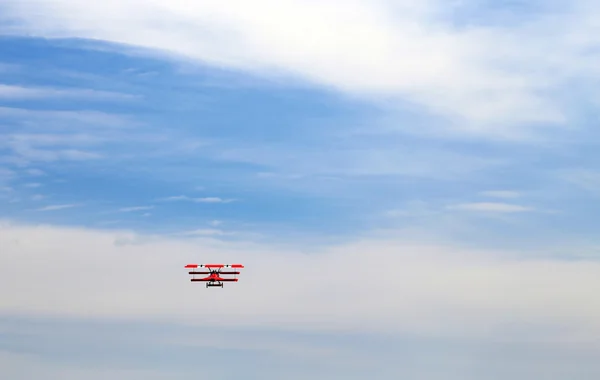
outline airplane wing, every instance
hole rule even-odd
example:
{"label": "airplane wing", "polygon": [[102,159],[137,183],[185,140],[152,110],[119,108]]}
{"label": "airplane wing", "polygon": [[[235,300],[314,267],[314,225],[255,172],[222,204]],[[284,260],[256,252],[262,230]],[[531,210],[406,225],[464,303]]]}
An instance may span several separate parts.
{"label": "airplane wing", "polygon": [[184,267],[187,268],[197,268],[201,267],[210,268],[243,268],[245,267],[241,264],[188,264]]}

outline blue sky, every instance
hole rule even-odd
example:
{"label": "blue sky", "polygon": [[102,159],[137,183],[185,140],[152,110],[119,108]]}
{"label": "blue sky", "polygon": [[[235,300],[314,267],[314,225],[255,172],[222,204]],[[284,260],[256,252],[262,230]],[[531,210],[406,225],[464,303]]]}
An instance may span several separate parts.
{"label": "blue sky", "polygon": [[[274,379],[292,370],[301,378],[368,378],[374,374],[432,379],[525,379],[551,371],[557,380],[600,371],[591,358],[600,348],[583,337],[597,336],[600,305],[584,295],[599,284],[597,223],[600,188],[600,141],[597,126],[599,95],[597,4],[583,0],[565,6],[549,2],[415,2],[402,1],[244,2],[203,1],[192,5],[182,1],[146,3],[134,0],[98,5],[69,0],[36,3],[0,0],[0,248],[0,264],[11,274],[0,281],[6,292],[0,305],[0,362],[41,364],[44,370],[67,377],[100,376],[105,371],[116,378],[187,377],[196,370],[183,364],[211,354],[203,363],[215,369],[234,360],[254,378]],[[190,285],[182,268],[189,261],[244,261],[249,269],[245,280],[216,295]],[[213,352],[208,345],[186,351],[185,328],[199,338],[204,333],[243,336],[236,345],[224,343]],[[135,333],[117,356],[111,349],[132,324],[148,331],[152,350]],[[214,319],[206,315],[207,304],[181,306],[190,297],[215,302]],[[377,276],[373,294],[362,288],[360,273]],[[9,374],[26,379],[37,376],[13,363]],[[525,363],[515,352],[526,352],[530,343],[540,354]],[[399,367],[392,357],[408,351],[413,361]],[[330,274],[331,266],[344,272],[307,285],[304,280]],[[386,262],[381,269],[364,268],[365,262]],[[582,351],[561,347],[567,340]],[[240,375],[217,372],[216,379]],[[364,359],[351,369],[346,361]],[[127,375],[127,367],[146,372]],[[268,278],[287,284],[273,287]],[[45,350],[31,343],[42,339]],[[47,270],[61,280],[47,279]]]}
{"label": "blue sky", "polygon": [[[330,95],[294,89],[274,90],[259,84],[238,88],[230,82],[243,80],[232,74],[220,80],[210,69],[200,68],[192,74],[179,74],[173,64],[84,49],[72,42],[58,44],[26,39],[4,39],[3,44],[9,52],[6,60],[21,67],[8,84],[22,86],[67,86],[74,89],[114,92],[117,98],[74,102],[72,97],[28,100],[6,101],[5,106],[28,110],[32,114],[3,117],[13,134],[24,134],[20,145],[9,149],[7,160],[28,160],[29,164],[49,175],[22,178],[21,187],[34,182],[41,185],[30,190],[29,196],[48,191],[56,196],[37,203],[15,204],[11,216],[36,219],[37,215],[25,210],[58,203],[82,205],[75,210],[67,210],[70,217],[91,226],[121,218],[125,226],[136,228],[197,228],[217,219],[224,219],[242,224],[279,223],[301,228],[318,229],[339,223],[338,213],[344,212],[344,202],[334,202],[320,195],[269,186],[261,176],[270,171],[269,162],[262,164],[218,157],[223,149],[235,150],[238,145],[257,146],[275,144],[305,144],[318,148],[323,140],[317,126],[309,126],[310,119],[339,120],[336,116],[345,112],[357,113],[350,105],[338,104]],[[146,214],[100,213],[110,208],[117,210],[132,207],[153,207],[151,219],[158,218],[164,222],[146,221],[140,215]],[[214,198],[235,201],[228,203],[217,203],[159,202],[164,198],[183,196],[195,199]],[[55,161],[45,155],[61,148],[75,150],[81,154]],[[33,133],[42,131],[56,140],[46,143],[39,141],[41,152],[33,151]],[[33,110],[51,112],[48,116],[56,131],[48,131],[47,117],[36,115]],[[44,125],[35,124],[28,130],[23,124],[31,121],[26,118],[44,118]],[[90,112],[89,121],[77,122],[77,112]],[[106,117],[107,123],[95,120],[93,112]],[[73,55],[78,62],[67,60],[63,54]],[[38,78],[28,75],[35,66]],[[318,218],[313,209],[324,209]],[[120,94],[137,98],[121,100]],[[202,84],[209,80],[215,81],[213,85]],[[69,69],[69,74],[56,74]],[[43,64],[34,63],[43,57]]]}
{"label": "blue sky", "polygon": [[[371,103],[350,100],[332,92],[294,82],[290,85],[200,65],[187,69],[177,62],[129,55],[70,40],[48,41],[34,38],[6,37],[1,42],[6,73],[2,120],[7,138],[4,148],[5,171],[13,173],[5,205],[6,215],[19,220],[83,224],[94,227],[122,227],[162,233],[209,228],[216,219],[238,230],[266,234],[272,239],[284,231],[296,235],[352,236],[366,230],[406,223],[411,217],[389,218],[389,214],[421,204],[436,213],[456,204],[491,202],[507,204],[505,215],[515,206],[536,209],[519,215],[520,221],[533,220],[533,225],[510,231],[517,234],[539,234],[538,225],[548,223],[579,232],[590,222],[573,198],[587,202],[592,198],[559,176],[559,171],[588,166],[591,148],[565,156],[565,146],[553,143],[490,141],[482,138],[446,139],[385,130],[386,110]],[[417,127],[428,115],[411,113],[393,122],[400,124],[415,122]],[[68,207],[41,213],[34,210],[63,205]],[[484,223],[492,223],[487,231],[493,233],[494,221],[485,216]],[[583,143],[574,142],[568,148],[578,150]],[[561,211],[559,218],[543,210]],[[177,201],[164,201],[173,197],[186,197]],[[505,224],[495,228],[512,228]]]}

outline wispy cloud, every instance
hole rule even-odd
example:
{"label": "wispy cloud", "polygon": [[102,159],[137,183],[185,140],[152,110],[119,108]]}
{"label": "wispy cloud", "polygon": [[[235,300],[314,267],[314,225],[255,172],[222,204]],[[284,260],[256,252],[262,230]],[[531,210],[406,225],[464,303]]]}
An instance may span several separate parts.
{"label": "wispy cloud", "polygon": [[593,169],[585,169],[581,168],[577,169],[562,170],[558,171],[558,177],[564,181],[566,181],[584,190],[600,196],[600,171]]}
{"label": "wispy cloud", "polygon": [[154,206],[137,206],[133,207],[129,207],[121,208],[117,211],[122,212],[128,212],[143,211],[150,210],[154,209]]}
{"label": "wispy cloud", "polygon": [[182,195],[177,196],[172,196],[160,199],[157,201],[170,202],[185,201],[189,202],[200,203],[230,203],[236,201],[236,199],[225,199],[218,197],[190,197]]}
{"label": "wispy cloud", "polygon": [[100,100],[104,99],[121,101],[135,99],[136,97],[131,95],[125,94],[102,91],[87,89],[67,89],[40,87],[29,87],[1,84],[0,82],[0,99],[8,99],[12,100],[17,99],[28,99],[55,98],[59,97],[66,98],[79,99],[77,100],[86,99]]}
{"label": "wispy cloud", "polygon": [[36,124],[43,131],[47,131],[47,126],[59,127],[64,131],[76,131],[83,125],[90,127],[115,128],[117,127],[122,128],[138,126],[139,122],[127,116],[98,111],[84,110],[42,110],[12,107],[0,107],[0,117],[11,118]]}
{"label": "wispy cloud", "polygon": [[15,171],[7,168],[0,167],[0,185],[5,184],[6,184],[14,179],[15,179],[16,175]]}
{"label": "wispy cloud", "polygon": [[226,232],[220,229],[196,229],[198,230],[187,231],[179,233],[179,235],[186,236],[221,236],[229,235],[233,234],[230,232]]}
{"label": "wispy cloud", "polygon": [[523,206],[505,203],[493,202],[475,202],[473,203],[466,203],[448,206],[447,209],[464,210],[471,211],[488,212],[511,213],[520,212],[533,211],[534,209],[530,207]]}
{"label": "wispy cloud", "polygon": [[33,176],[43,176],[46,174],[41,170],[33,168],[26,170],[26,173]]}
{"label": "wispy cloud", "polygon": [[[312,147],[299,146],[292,144],[261,144],[260,146],[242,143],[236,148],[222,149],[215,155],[215,159],[232,162],[243,162],[273,168],[273,172],[267,176],[261,175],[265,179],[291,179],[296,180],[304,178],[310,181],[315,177],[328,178],[339,176],[365,177],[370,176],[399,176],[453,180],[487,168],[505,165],[509,161],[505,158],[478,155],[463,151],[440,148],[435,149],[422,144],[407,143],[400,138],[387,137],[387,141],[377,140],[368,144],[362,139],[345,139],[333,145],[325,144],[316,149]],[[439,170],[442,166],[446,170]]]}
{"label": "wispy cloud", "polygon": [[236,201],[235,199],[225,199],[218,197],[204,197],[200,198],[194,198],[193,200],[194,202],[205,203],[230,203]]}
{"label": "wispy cloud", "polygon": [[488,197],[501,198],[516,198],[520,197],[520,193],[515,191],[503,190],[493,190],[491,191],[487,191],[481,192],[481,195]]}
{"label": "wispy cloud", "polygon": [[[79,161],[96,160],[102,158],[107,145],[116,144],[123,141],[123,129],[128,130],[137,124],[132,121],[129,125],[126,118],[108,113],[82,110],[78,111],[45,111],[0,107],[0,118],[5,120],[10,125],[17,125],[0,132],[0,148],[4,148],[10,153],[13,162],[17,162],[21,165],[36,163],[67,161]],[[29,173],[33,175],[41,175],[41,170]],[[115,157],[113,152],[109,157]]]}
{"label": "wispy cloud", "polygon": [[29,161],[44,162],[52,162],[64,160],[72,160],[77,161],[95,159],[101,158],[101,154],[83,149],[82,147],[88,149],[93,146],[97,146],[103,142],[102,139],[91,135],[51,134],[43,134],[24,134],[6,135],[4,144],[18,157]]}
{"label": "wispy cloud", "polygon": [[47,206],[37,209],[37,211],[43,211],[41,212],[51,211],[55,211],[72,208],[79,206],[76,204],[63,204],[59,205],[51,205]]}

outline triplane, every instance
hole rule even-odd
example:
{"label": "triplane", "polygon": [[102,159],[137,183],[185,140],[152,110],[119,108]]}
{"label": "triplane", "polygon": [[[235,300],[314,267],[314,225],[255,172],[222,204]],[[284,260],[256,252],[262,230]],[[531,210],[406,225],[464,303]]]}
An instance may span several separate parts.
{"label": "triplane", "polygon": [[[238,280],[237,275],[241,273],[235,270],[233,271],[223,271],[223,268],[241,269],[245,267],[241,264],[189,264],[184,267],[187,268],[207,268],[209,271],[190,271],[189,274],[192,275],[191,282],[195,281],[206,282],[206,287],[219,287],[223,288],[223,282],[237,282]],[[225,278],[221,275],[234,275],[234,278]],[[196,278],[195,275],[208,275],[207,277],[200,278]]]}

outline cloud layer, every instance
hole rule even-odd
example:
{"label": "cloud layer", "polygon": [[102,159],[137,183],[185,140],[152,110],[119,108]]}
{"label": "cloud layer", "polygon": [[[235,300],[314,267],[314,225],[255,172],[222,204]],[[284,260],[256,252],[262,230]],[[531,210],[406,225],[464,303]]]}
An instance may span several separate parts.
{"label": "cloud layer", "polygon": [[[436,336],[466,336],[518,341],[526,330],[536,340],[592,342],[600,333],[600,305],[589,291],[600,287],[600,262],[591,260],[566,261],[549,257],[527,258],[528,252],[495,252],[401,242],[390,239],[363,240],[309,253],[248,243],[225,243],[209,239],[183,240],[137,235],[123,231],[105,232],[84,229],[15,225],[3,224],[0,243],[3,248],[0,260],[6,274],[1,278],[2,313],[76,317],[174,321],[197,325],[267,327],[293,331],[330,330],[381,333],[409,333]],[[239,282],[215,293],[189,281],[184,264],[210,262],[242,263],[247,266]],[[206,313],[207,304],[211,306],[211,313]]]}
{"label": "cloud layer", "polygon": [[[580,0],[559,6],[554,2],[538,3],[529,9],[507,5],[495,9],[479,8],[476,2],[451,3],[440,1],[345,1],[333,0],[314,2],[260,0],[251,4],[241,1],[205,1],[193,4],[184,1],[146,2],[135,0],[84,5],[75,0],[55,0],[36,4],[35,13],[27,2],[9,1],[1,6],[5,18],[18,21],[4,26],[4,33],[24,33],[47,37],[96,39],[152,49],[212,65],[247,71],[270,77],[281,75],[305,80],[349,94],[384,102],[396,110],[416,106],[451,119],[443,124],[445,129],[482,133],[496,137],[532,137],[523,126],[547,126],[577,120],[571,111],[572,100],[590,96],[597,98],[592,83],[597,83],[600,73],[594,63],[600,34],[595,20],[600,10],[594,2]],[[567,99],[562,92],[565,85],[578,85],[578,90]]]}

